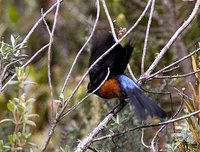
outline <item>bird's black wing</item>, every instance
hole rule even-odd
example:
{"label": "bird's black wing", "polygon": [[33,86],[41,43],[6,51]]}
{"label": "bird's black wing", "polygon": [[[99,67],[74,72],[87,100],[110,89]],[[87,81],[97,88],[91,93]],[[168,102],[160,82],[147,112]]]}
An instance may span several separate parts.
{"label": "bird's black wing", "polygon": [[[103,80],[107,74],[107,68],[109,67],[111,72],[114,68],[115,70],[116,62],[117,58],[122,49],[122,46],[119,44],[105,56],[97,63],[94,66],[90,71],[89,74],[91,83],[96,86],[100,84]],[[92,44],[91,53],[89,64],[89,66],[92,64],[103,54],[115,43],[114,39],[111,33],[107,31],[103,30],[98,30],[100,31],[96,31],[95,35],[94,35]]]}
{"label": "bird's black wing", "polygon": [[121,52],[119,54],[116,59],[115,67],[113,68],[113,72],[116,72],[118,75],[118,73],[120,74],[124,73],[124,72],[126,68],[128,63],[131,56],[132,50],[133,52],[133,48],[128,42],[123,48]]}
{"label": "bird's black wing", "polygon": [[[119,74],[124,73],[124,71],[126,67],[130,57],[132,50],[133,50],[131,46],[128,44],[124,47],[121,46],[121,44],[118,44],[105,56],[97,63],[94,66],[89,72],[90,82],[93,87],[95,87],[99,86],[101,82],[105,79],[106,76],[108,71],[108,66],[110,69],[110,76],[114,75],[115,74]],[[108,31],[102,30],[97,30],[93,38],[91,50],[91,54],[89,63],[89,67],[91,65],[104,53],[115,43],[114,39],[112,35],[113,34]]]}

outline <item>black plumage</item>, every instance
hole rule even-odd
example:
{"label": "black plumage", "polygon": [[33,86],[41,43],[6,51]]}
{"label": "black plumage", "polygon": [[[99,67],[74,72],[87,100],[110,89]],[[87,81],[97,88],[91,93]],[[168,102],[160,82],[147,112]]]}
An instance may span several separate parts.
{"label": "black plumage", "polygon": [[[123,47],[121,44],[117,44],[112,50],[97,63],[94,66],[90,71],[89,74],[90,79],[90,83],[88,86],[88,92],[91,92],[97,88],[105,78],[108,72],[108,66],[110,69],[110,76],[108,77],[115,75],[124,73],[125,70],[130,58],[133,48],[130,44],[127,44]],[[91,56],[89,62],[89,66],[91,65],[115,43],[114,39],[111,32],[103,30],[97,30],[93,38],[91,52]]]}

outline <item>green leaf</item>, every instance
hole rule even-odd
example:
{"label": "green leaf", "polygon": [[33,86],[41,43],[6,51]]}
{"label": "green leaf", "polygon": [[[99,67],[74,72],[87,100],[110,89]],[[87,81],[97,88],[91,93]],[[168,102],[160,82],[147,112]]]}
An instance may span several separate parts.
{"label": "green leaf", "polygon": [[24,112],[24,108],[21,106],[17,106],[17,110],[19,111],[22,116]]}
{"label": "green leaf", "polygon": [[30,113],[32,109],[32,107],[33,106],[29,105],[25,107],[24,112],[26,113]]}
{"label": "green leaf", "polygon": [[59,100],[62,102],[64,102],[64,94],[62,92],[59,97]]}
{"label": "green leaf", "polygon": [[32,142],[28,142],[28,145],[31,145],[33,147],[38,147],[38,145]]}
{"label": "green leaf", "polygon": [[12,7],[9,7],[8,11],[8,15],[11,22],[16,23],[19,21],[20,17],[19,13],[16,7],[10,6]]}
{"label": "green leaf", "polygon": [[12,99],[17,103],[19,103],[20,100],[17,98]]}
{"label": "green leaf", "polygon": [[16,137],[19,138],[17,137],[21,138],[23,134],[21,132],[17,132]]}
{"label": "green leaf", "polygon": [[119,125],[120,124],[119,115],[117,115],[115,119],[115,117],[112,117],[112,119],[115,123]]}
{"label": "green leaf", "polygon": [[26,120],[25,123],[31,126],[37,127],[36,126],[35,122],[34,122],[30,120]]}
{"label": "green leaf", "polygon": [[27,139],[29,138],[33,135],[31,133],[27,133],[23,136]]}
{"label": "green leaf", "polygon": [[13,80],[8,83],[10,85],[14,85],[19,83],[19,81],[15,81]]}
{"label": "green leaf", "polygon": [[15,109],[15,105],[13,103],[9,102],[7,105],[8,110],[13,113]]}
{"label": "green leaf", "polygon": [[32,81],[25,81],[24,84],[27,85],[31,85],[29,84],[34,85],[38,84]]}
{"label": "green leaf", "polygon": [[15,140],[13,135],[9,135],[8,138],[9,143],[12,143],[10,144],[14,143]]}
{"label": "green leaf", "polygon": [[24,149],[21,147],[17,147],[16,150],[18,151],[22,151]]}
{"label": "green leaf", "polygon": [[4,145],[3,148],[6,149],[10,150],[11,148],[12,147],[8,145]]}
{"label": "green leaf", "polygon": [[60,100],[52,100],[56,103],[62,103],[62,101]]}
{"label": "green leaf", "polygon": [[196,78],[200,81],[200,77],[198,72],[196,71],[200,70],[198,69],[198,65],[197,64],[194,56],[190,57],[192,58],[192,67],[194,72],[196,72],[195,74]]}
{"label": "green leaf", "polygon": [[0,124],[6,122],[13,122],[13,120],[11,119],[4,119],[0,121]]}
{"label": "green leaf", "polygon": [[15,39],[13,35],[11,35],[11,43],[13,48],[15,48]]}
{"label": "green leaf", "polygon": [[34,102],[36,100],[33,98],[31,98],[26,101],[26,105],[30,105],[29,104]]}
{"label": "green leaf", "polygon": [[4,144],[3,140],[0,140],[0,146],[1,148]]}
{"label": "green leaf", "polygon": [[36,117],[40,117],[39,116],[38,114],[29,114],[25,116],[28,118]]}

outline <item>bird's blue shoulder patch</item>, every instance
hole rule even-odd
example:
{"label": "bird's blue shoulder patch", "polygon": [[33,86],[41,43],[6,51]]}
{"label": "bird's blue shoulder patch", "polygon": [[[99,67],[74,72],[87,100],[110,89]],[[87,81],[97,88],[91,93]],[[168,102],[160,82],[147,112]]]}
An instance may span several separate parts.
{"label": "bird's blue shoulder patch", "polygon": [[134,82],[135,81],[131,79],[125,75],[120,75],[118,76],[118,80],[120,83],[122,88],[125,89],[140,89],[140,87]]}

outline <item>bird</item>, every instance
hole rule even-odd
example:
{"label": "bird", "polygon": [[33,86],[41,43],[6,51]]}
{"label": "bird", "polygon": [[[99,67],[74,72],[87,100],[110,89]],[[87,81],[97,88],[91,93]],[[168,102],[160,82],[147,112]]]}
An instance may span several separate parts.
{"label": "bird", "polygon": [[[147,96],[137,83],[133,80],[127,75],[125,74],[125,70],[130,59],[131,55],[133,51],[133,46],[129,43],[125,44],[127,45],[122,46],[121,44],[117,44],[114,48],[93,66],[89,72],[89,81],[87,89],[88,89],[88,93],[94,92],[98,96],[105,99],[111,99],[116,98],[120,99],[120,102],[124,102],[127,98],[134,107],[135,107],[135,111],[138,117],[142,120],[146,120],[148,115],[152,117],[156,116],[160,118],[166,118],[166,112],[162,109],[151,99]],[[111,47],[115,44],[114,38],[111,32],[107,30],[97,30],[94,34],[91,45],[90,53],[89,66],[90,66],[103,54]],[[107,72],[109,68],[109,73]],[[102,81],[104,83],[101,85]]]}

